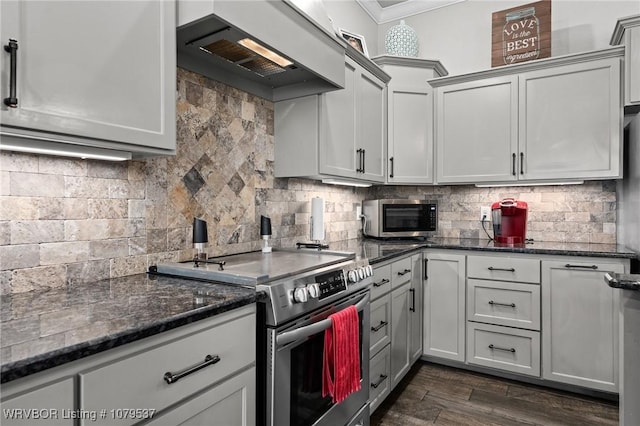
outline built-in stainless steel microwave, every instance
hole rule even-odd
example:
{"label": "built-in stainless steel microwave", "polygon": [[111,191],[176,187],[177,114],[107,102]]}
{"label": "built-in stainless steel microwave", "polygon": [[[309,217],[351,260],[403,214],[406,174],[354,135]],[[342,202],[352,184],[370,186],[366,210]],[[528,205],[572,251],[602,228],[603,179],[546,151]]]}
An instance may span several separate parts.
{"label": "built-in stainless steel microwave", "polygon": [[425,200],[395,199],[379,199],[377,200],[363,200],[362,212],[365,220],[363,235],[380,238],[407,237],[425,237],[437,230],[437,202]]}

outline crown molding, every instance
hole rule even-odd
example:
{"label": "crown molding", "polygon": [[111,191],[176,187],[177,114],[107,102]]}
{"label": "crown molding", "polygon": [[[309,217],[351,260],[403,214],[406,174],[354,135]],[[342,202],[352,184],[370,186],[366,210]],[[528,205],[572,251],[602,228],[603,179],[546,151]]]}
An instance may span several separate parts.
{"label": "crown molding", "polygon": [[466,0],[408,0],[388,7],[382,8],[376,0],[356,0],[358,4],[362,7],[377,24],[381,24],[397,20],[428,11],[458,3],[468,1]]}

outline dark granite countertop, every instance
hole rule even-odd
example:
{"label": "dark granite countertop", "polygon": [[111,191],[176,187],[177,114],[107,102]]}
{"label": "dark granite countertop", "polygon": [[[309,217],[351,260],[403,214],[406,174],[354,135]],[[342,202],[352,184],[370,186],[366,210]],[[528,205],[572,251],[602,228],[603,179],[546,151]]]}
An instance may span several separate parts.
{"label": "dark granite countertop", "polygon": [[607,273],[605,276],[605,281],[609,286],[613,288],[617,288],[627,290],[640,291],[640,274],[623,274],[615,273],[611,274]]}
{"label": "dark granite countertop", "polygon": [[0,342],[1,384],[6,382],[113,348],[255,302],[257,293],[251,288],[193,281],[181,279],[138,274],[124,277],[71,286],[67,288],[5,295],[0,297],[0,325],[3,336]]}
{"label": "dark granite countertop", "polygon": [[432,238],[425,241],[401,239],[383,240],[368,238],[347,240],[331,244],[331,249],[350,251],[356,252],[357,257],[366,257],[371,264],[378,263],[422,249],[429,248],[508,253],[539,254],[544,255],[562,255],[588,257],[619,258],[624,259],[640,259],[640,254],[621,245],[607,244],[583,243],[536,242],[513,246],[499,244],[483,239]]}

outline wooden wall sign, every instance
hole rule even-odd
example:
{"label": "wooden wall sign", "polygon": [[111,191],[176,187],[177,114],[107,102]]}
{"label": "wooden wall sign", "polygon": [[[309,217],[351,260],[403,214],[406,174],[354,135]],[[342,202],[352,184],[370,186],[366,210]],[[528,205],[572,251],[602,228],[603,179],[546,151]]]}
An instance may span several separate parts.
{"label": "wooden wall sign", "polygon": [[543,58],[551,57],[551,0],[542,0],[536,2],[492,13],[492,44],[491,59],[492,67],[507,65]]}

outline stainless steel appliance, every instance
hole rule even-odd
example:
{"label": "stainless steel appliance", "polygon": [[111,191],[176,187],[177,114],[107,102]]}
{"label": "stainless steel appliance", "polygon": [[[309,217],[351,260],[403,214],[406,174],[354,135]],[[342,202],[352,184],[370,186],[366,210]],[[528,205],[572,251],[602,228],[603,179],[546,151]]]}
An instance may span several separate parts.
{"label": "stainless steel appliance", "polygon": [[437,202],[424,200],[394,199],[363,200],[362,210],[365,221],[363,229],[364,235],[372,237],[382,238],[405,237],[424,237],[437,230]]}
{"label": "stainless steel appliance", "polygon": [[[369,353],[369,288],[372,282],[373,270],[366,260],[356,260],[354,253],[325,250],[321,247],[312,249],[274,250],[270,253],[254,252],[220,257],[204,261],[158,264],[150,272],[223,282],[254,287],[266,296],[258,303],[257,369],[258,397],[256,418],[260,424],[271,426],[318,425],[369,425],[368,399]],[[337,404],[333,404],[330,397],[322,398],[322,371],[324,332],[331,324],[330,315],[352,305],[356,307],[359,314],[361,377],[362,388]]]}

